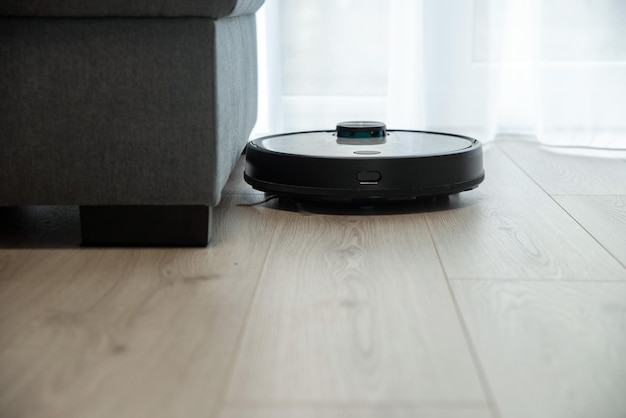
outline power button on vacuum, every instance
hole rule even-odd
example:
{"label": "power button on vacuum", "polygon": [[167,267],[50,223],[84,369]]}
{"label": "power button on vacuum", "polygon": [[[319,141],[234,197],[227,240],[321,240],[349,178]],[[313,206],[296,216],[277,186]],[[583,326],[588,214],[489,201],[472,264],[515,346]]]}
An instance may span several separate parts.
{"label": "power button on vacuum", "polygon": [[356,176],[357,181],[361,184],[368,185],[373,185],[378,184],[382,177],[381,173],[377,171],[359,171]]}

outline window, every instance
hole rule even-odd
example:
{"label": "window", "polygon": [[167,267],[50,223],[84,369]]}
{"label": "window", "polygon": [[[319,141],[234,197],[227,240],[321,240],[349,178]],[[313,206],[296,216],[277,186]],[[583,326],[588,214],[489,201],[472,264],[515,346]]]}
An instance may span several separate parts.
{"label": "window", "polygon": [[592,146],[626,147],[626,46],[626,2],[619,0],[400,0],[268,0],[259,16],[259,31],[262,83],[259,133],[270,133],[332,128],[336,122],[344,120],[382,120],[391,128],[437,130],[473,135],[487,141],[499,134],[530,134],[545,142]]}

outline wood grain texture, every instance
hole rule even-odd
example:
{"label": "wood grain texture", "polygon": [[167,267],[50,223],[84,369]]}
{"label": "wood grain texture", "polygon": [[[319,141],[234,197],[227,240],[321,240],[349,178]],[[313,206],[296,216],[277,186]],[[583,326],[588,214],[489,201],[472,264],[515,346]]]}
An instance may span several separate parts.
{"label": "wood grain texture", "polygon": [[249,319],[227,398],[230,403],[254,401],[361,402],[379,403],[402,402],[470,402],[474,405],[485,406],[485,397],[453,306],[423,215],[359,216],[304,215],[281,212],[274,240]]}
{"label": "wood grain texture", "polygon": [[311,407],[256,407],[252,408],[238,407],[227,407],[218,418],[491,418],[492,416],[488,409],[480,408],[465,408],[405,407],[382,406],[376,407]]}
{"label": "wood grain texture", "polygon": [[[429,418],[604,417],[625,417],[626,300],[623,263],[625,195],[603,195],[621,176],[609,177],[593,162],[593,173],[577,172],[587,163],[567,158],[544,162],[549,166],[564,165],[561,190],[591,191],[590,196],[550,196],[518,166],[526,152],[517,153],[515,163],[496,144],[485,147],[486,182],[477,189],[445,199],[382,206],[372,210],[342,205],[306,204],[283,200],[247,207],[237,205],[258,203],[265,197],[242,182],[243,159],[229,181],[222,204],[215,212],[215,238],[208,249],[78,249],[77,218],[65,208],[0,209],[0,417],[128,417],[317,418],[424,417]],[[453,279],[453,298],[444,273]]]}
{"label": "wood grain texture", "polygon": [[0,296],[0,417],[208,417],[215,411],[273,231],[254,208],[229,207],[216,209],[215,239],[208,249],[112,249],[32,250],[26,261],[17,259],[2,270]]}
{"label": "wood grain texture", "polygon": [[510,418],[562,418],[591,417],[614,418],[626,416],[626,363],[623,356],[626,351],[626,283],[453,281],[452,285],[462,313],[503,417]]}
{"label": "wood grain texture", "polygon": [[533,143],[510,141],[505,141],[497,144],[512,159],[536,182],[550,195],[567,194],[614,194],[621,195],[626,194],[626,162],[610,151],[586,151],[587,156],[581,151],[576,155],[570,150],[543,148]]}
{"label": "wood grain texture", "polygon": [[594,196],[555,196],[555,200],[572,216],[597,240],[615,257],[626,267],[626,196],[606,196],[596,195]]}
{"label": "wood grain texture", "polygon": [[498,149],[493,147],[485,151],[484,160],[487,180],[475,190],[451,197],[448,210],[436,211],[427,214],[427,220],[448,278],[483,279],[534,279],[595,280],[626,280],[626,270],[549,196],[547,195]]}

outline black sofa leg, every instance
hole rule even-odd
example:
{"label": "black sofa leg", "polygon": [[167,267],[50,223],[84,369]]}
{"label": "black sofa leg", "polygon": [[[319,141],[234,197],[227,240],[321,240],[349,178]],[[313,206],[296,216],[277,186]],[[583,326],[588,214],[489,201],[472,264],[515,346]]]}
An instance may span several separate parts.
{"label": "black sofa leg", "polygon": [[209,206],[195,205],[191,206],[80,206],[80,214],[82,241],[82,246],[190,246],[199,247],[206,246],[210,240],[211,217],[211,210]]}

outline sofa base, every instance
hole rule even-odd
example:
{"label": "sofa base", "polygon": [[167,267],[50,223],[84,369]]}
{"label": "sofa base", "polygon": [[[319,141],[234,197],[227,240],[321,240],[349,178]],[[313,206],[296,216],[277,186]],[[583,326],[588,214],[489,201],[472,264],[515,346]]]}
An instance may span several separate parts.
{"label": "sofa base", "polygon": [[185,246],[202,247],[207,245],[210,238],[211,216],[211,210],[210,206],[195,205],[191,206],[80,206],[80,215],[82,242],[82,246]]}

